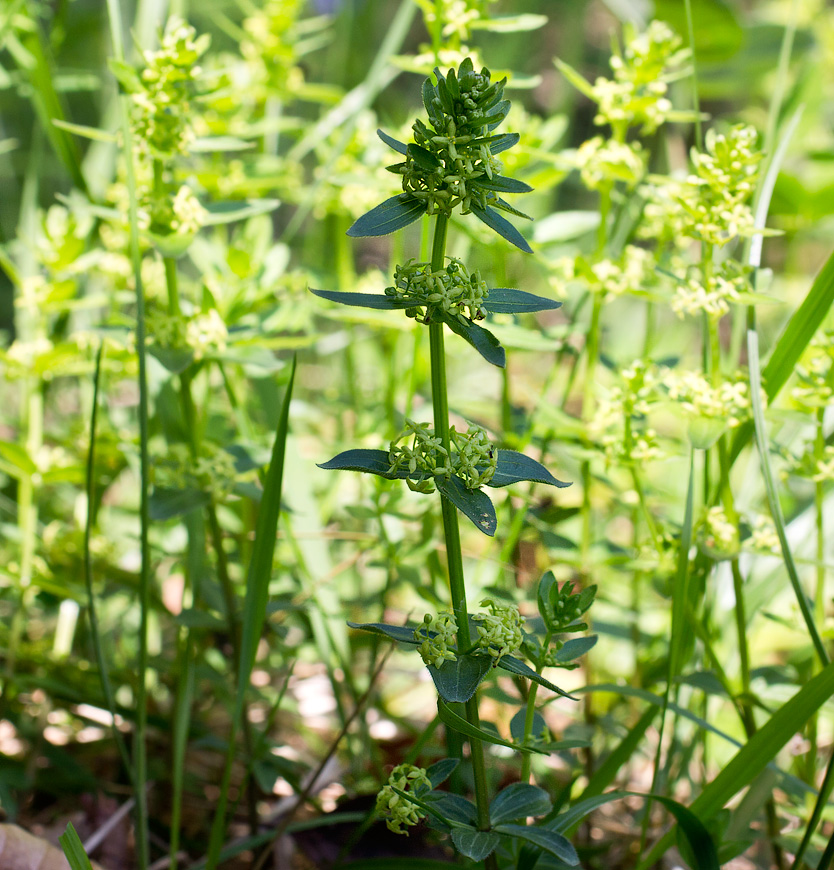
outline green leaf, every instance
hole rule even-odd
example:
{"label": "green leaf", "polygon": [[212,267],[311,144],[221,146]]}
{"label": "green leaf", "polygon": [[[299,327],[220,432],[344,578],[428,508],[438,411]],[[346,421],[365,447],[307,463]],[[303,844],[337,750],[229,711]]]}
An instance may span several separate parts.
{"label": "green leaf", "polygon": [[[745,33],[730,4],[723,0],[691,0],[691,14],[694,32],[694,46],[698,63],[715,62],[732,58],[744,44]],[[678,0],[655,0],[654,18],[667,22],[676,33],[686,34],[688,27],[685,5]]]}
{"label": "green leaf", "polygon": [[471,210],[476,217],[512,244],[527,253],[532,253],[532,249],[517,229],[508,221],[492,208],[488,206],[483,209],[473,203]]}
{"label": "green leaf", "polygon": [[309,288],[314,295],[331,301],[350,306],[384,310],[402,309],[412,307],[414,303],[404,302],[403,300],[381,294],[362,293],[320,290]]}
{"label": "green leaf", "polygon": [[562,488],[572,484],[557,480],[545,467],[532,458],[513,450],[499,449],[497,459],[497,467],[492,479],[487,485],[491,487],[504,487],[522,481],[529,481],[547,484]]}
{"label": "green leaf", "polygon": [[505,367],[505,352],[499,341],[492,333],[466,318],[461,319],[453,314],[443,318],[443,321],[451,331],[465,339],[471,346],[477,350],[486,361],[500,368]]}
{"label": "green leaf", "polygon": [[350,628],[363,631],[381,636],[387,637],[396,641],[413,645],[419,645],[422,641],[417,641],[414,636],[415,627],[393,625],[382,623],[373,623],[359,624],[348,621],[347,624]]}
{"label": "green leaf", "polygon": [[197,137],[189,146],[190,153],[236,152],[253,149],[255,147],[255,143],[231,136],[218,135],[218,136]]}
{"label": "green leaf", "polygon": [[440,668],[429,665],[428,669],[439,695],[446,701],[450,703],[462,703],[470,699],[475,693],[478,687],[491,669],[491,660],[490,656],[468,654],[459,656],[455,660],[445,661]]}
{"label": "green leaf", "polygon": [[662,804],[675,818],[680,828],[692,853],[691,863],[696,870],[721,870],[715,846],[712,838],[702,822],[692,810],[672,799],[664,796],[653,796],[653,799]]}
{"label": "green leaf", "polygon": [[487,190],[508,193],[523,193],[530,192],[534,189],[529,185],[516,179],[495,175],[494,174],[491,180],[488,176],[484,175],[472,180],[472,184]]}
{"label": "green leaf", "polygon": [[364,237],[381,236],[389,234],[404,228],[418,219],[425,213],[427,207],[425,203],[407,194],[400,194],[386,200],[356,220],[348,230],[347,234],[352,237]]}
{"label": "green leaf", "polygon": [[72,824],[68,823],[66,830],[59,838],[60,844],[70,866],[71,870],[91,870],[91,864],[78,835]]}
{"label": "green leaf", "polygon": [[[821,672],[811,679],[772,715],[768,721],[756,732],[692,803],[689,809],[705,823],[714,817],[736,793],[751,783],[795,734],[801,731],[805,724],[820,707],[834,695],[834,663],[830,663]],[[667,851],[672,842],[671,832],[657,842],[641,866],[649,866]]]}
{"label": "green leaf", "polygon": [[494,830],[499,833],[503,833],[518,839],[524,840],[553,855],[570,866],[576,866],[579,862],[578,856],[572,844],[562,835],[554,831],[545,828],[522,825],[508,824],[496,825]]}
{"label": "green leaf", "polygon": [[507,133],[485,138],[485,140],[475,140],[478,142],[484,141],[489,144],[490,152],[494,155],[509,149],[518,143],[520,139],[520,134],[516,133]]}
{"label": "green leaf", "polygon": [[578,700],[543,677],[520,660],[514,657],[504,655],[500,660],[497,667],[506,671],[526,678],[562,696],[574,700]]}
{"label": "green leaf", "polygon": [[244,200],[243,201],[213,202],[208,203],[204,207],[208,213],[204,218],[202,222],[204,226],[224,225],[274,211],[280,205],[280,201],[276,199]]}
{"label": "green leaf", "polygon": [[173,374],[179,374],[186,370],[194,360],[194,351],[190,348],[169,348],[158,344],[154,344],[148,347],[148,353],[160,362],[165,369]]}
{"label": "green leaf", "polygon": [[[524,729],[526,718],[526,706],[522,706],[516,713],[511,720],[510,725],[510,732],[513,739],[520,743],[524,741]],[[539,740],[542,734],[549,734],[549,729],[543,716],[537,710],[534,713],[531,731],[531,739]]]}
{"label": "green leaf", "polygon": [[554,61],[557,68],[570,83],[586,97],[596,102],[595,93],[593,87],[578,71],[568,64],[557,57]]}
{"label": "green leaf", "polygon": [[436,156],[426,149],[418,145],[412,143],[407,146],[407,153],[414,161],[421,168],[430,172],[434,172],[444,167]]}
{"label": "green leaf", "polygon": [[546,625],[552,624],[554,618],[553,609],[550,596],[554,585],[558,590],[558,585],[555,576],[552,571],[547,571],[542,577],[537,588],[537,602],[539,612]]}
{"label": "green leaf", "polygon": [[488,496],[480,489],[469,490],[459,478],[453,476],[449,478],[435,477],[435,483],[439,492],[450,500],[455,507],[471,520],[480,531],[489,536],[494,536],[497,526],[497,518],[494,506]]}
{"label": "green leaf", "polygon": [[118,82],[122,91],[128,94],[138,93],[143,90],[142,83],[138,72],[132,65],[114,58],[108,58],[108,67]]}
{"label": "green leaf", "polygon": [[196,488],[189,488],[179,489],[155,487],[150,497],[149,504],[149,510],[150,518],[155,521],[164,521],[183,516],[197,509],[201,509],[210,502],[209,494]]}
{"label": "green leaf", "polygon": [[435,789],[447,779],[459,764],[459,759],[445,758],[436,762],[426,769],[426,774],[431,783],[432,788]]}
{"label": "green leaf", "polygon": [[548,795],[543,789],[526,783],[518,782],[510,785],[497,794],[490,804],[490,819],[492,826],[532,816],[543,816],[551,811],[552,805]]}
{"label": "green leaf", "polygon": [[489,288],[487,297],[483,303],[483,308],[492,313],[499,313],[518,314],[557,309],[561,307],[562,303],[522,291],[510,288]]}
{"label": "green leaf", "polygon": [[451,833],[452,841],[459,852],[472,860],[481,861],[491,854],[500,843],[500,837],[494,833],[465,828],[454,828]]}
{"label": "green leaf", "polygon": [[408,147],[404,142],[400,142],[387,134],[384,130],[377,130],[376,134],[389,148],[393,148],[398,154],[402,154],[404,158],[408,153]]}
{"label": "green leaf", "polygon": [[0,441],[0,467],[15,478],[29,477],[37,471],[37,467],[30,457],[25,447],[17,443],[8,441]]}
{"label": "green leaf", "polygon": [[408,472],[390,473],[389,453],[385,450],[360,448],[344,451],[325,463],[319,463],[318,467],[327,470],[348,470],[375,474],[390,479],[404,478]]}
{"label": "green leaf", "polygon": [[549,17],[539,14],[528,13],[518,15],[476,19],[469,25],[472,30],[483,30],[495,33],[510,33],[528,31],[539,29],[547,23]]}
{"label": "green leaf", "polygon": [[598,635],[592,635],[585,637],[580,637],[571,639],[565,642],[561,649],[555,655],[555,659],[558,663],[565,664],[571,662],[584,655],[595,646],[598,639]]}
{"label": "green leaf", "polygon": [[53,126],[65,131],[91,140],[109,143],[115,143],[118,139],[116,134],[96,128],[72,123],[57,119],[52,119]]}
{"label": "green leaf", "polygon": [[522,752],[533,752],[546,755],[547,753],[532,746],[525,746],[506,741],[491,732],[481,728],[476,728],[439,698],[438,703],[438,713],[441,720],[446,726],[472,739],[480,740],[491,744],[504,746]]}
{"label": "green leaf", "polygon": [[446,820],[463,825],[475,825],[477,820],[477,809],[472,802],[458,795],[446,792],[433,792],[422,797],[425,803],[430,805],[438,811]]}
{"label": "green leaf", "polygon": [[[786,326],[776,344],[762,373],[762,379],[769,405],[771,404],[795,369],[803,352],[823,322],[834,302],[834,253],[832,253],[818,274],[809,292]],[[739,427],[732,442],[730,453],[731,462],[735,460],[741,451],[754,435],[754,424],[750,420]]]}

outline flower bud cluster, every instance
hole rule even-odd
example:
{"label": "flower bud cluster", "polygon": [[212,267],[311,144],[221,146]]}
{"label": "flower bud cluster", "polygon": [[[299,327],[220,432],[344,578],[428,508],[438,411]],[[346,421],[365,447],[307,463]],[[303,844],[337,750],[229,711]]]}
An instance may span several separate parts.
{"label": "flower bud cluster", "polygon": [[197,37],[195,29],[176,17],[171,17],[158,50],[144,52],[146,67],[140,75],[141,88],[133,94],[137,132],[154,157],[168,157],[185,151],[193,136],[189,116],[191,111],[189,98],[195,82],[202,72],[197,62],[208,47],[211,38],[206,34]]}
{"label": "flower bud cluster", "polygon": [[389,777],[388,783],[379,791],[376,802],[376,811],[386,817],[386,825],[392,832],[404,835],[408,833],[402,826],[410,827],[418,824],[426,815],[420,807],[395,792],[393,788],[408,793],[430,791],[432,787],[425,769],[408,764],[400,764],[395,767]]}
{"label": "flower bud cluster", "polygon": [[714,386],[701,374],[694,371],[675,372],[670,369],[663,379],[670,398],[679,402],[688,414],[697,417],[722,420],[731,428],[737,427],[750,416],[751,406],[748,382],[744,376],[738,373],[732,378],[725,378],[718,386]]}
{"label": "flower bud cluster", "polygon": [[629,189],[636,186],[645,173],[645,157],[639,142],[627,143],[596,136],[584,142],[577,150],[574,157],[575,166],[579,169],[582,182],[590,190],[610,189],[615,182],[623,182]]}
{"label": "flower bud cluster", "polygon": [[147,187],[142,192],[139,213],[139,227],[161,236],[173,235],[186,239],[196,234],[203,225],[208,213],[188,185],[181,185],[172,199],[167,185],[158,193]]}
{"label": "flower bud cluster", "polygon": [[450,263],[443,269],[431,270],[431,264],[410,260],[404,265],[398,265],[395,270],[394,285],[384,290],[387,296],[412,303],[405,311],[407,315],[425,324],[452,316],[465,323],[465,316],[474,321],[484,319],[486,314],[483,304],[488,296],[488,289],[478,270],[471,274],[460,260],[449,257]]}
{"label": "flower bud cluster", "polygon": [[640,125],[644,134],[650,134],[666,121],[673,107],[666,95],[668,88],[666,80],[672,68],[678,65],[688,54],[687,50],[681,50],[681,39],[662,21],[652,21],[646,31],[638,34],[630,33],[623,55],[615,52],[610,61],[614,76],[613,81],[599,77],[593,85],[593,95],[598,104],[598,112],[594,120],[597,125],[609,124],[616,130]]}
{"label": "flower bud cluster", "polygon": [[305,5],[304,0],[267,0],[263,7],[244,20],[243,26],[246,36],[241,42],[241,51],[251,70],[255,81],[262,84],[268,95],[283,97],[296,95],[298,89],[304,82],[303,72],[298,65],[298,42],[297,23]]}
{"label": "flower bud cluster", "polygon": [[510,604],[503,604],[491,598],[487,598],[481,601],[481,607],[489,607],[490,613],[475,614],[472,618],[477,623],[478,639],[477,644],[479,648],[487,651],[494,660],[492,666],[497,666],[504,655],[511,655],[521,648],[524,638],[522,627],[525,620],[519,613],[517,606]]}
{"label": "flower bud cluster", "polygon": [[672,310],[681,318],[687,315],[698,315],[705,312],[711,320],[718,320],[729,312],[731,304],[738,302],[741,294],[748,290],[747,279],[742,275],[730,275],[717,274],[707,277],[706,281],[690,278],[678,286],[671,303]]}
{"label": "flower bud cluster", "polygon": [[804,410],[810,411],[828,407],[834,398],[834,332],[826,331],[813,339],[796,370],[797,382],[791,391],[791,399]]}
{"label": "flower bud cluster", "polygon": [[454,661],[456,657],[455,650],[456,644],[457,620],[452,612],[441,612],[435,618],[430,614],[425,615],[422,623],[414,632],[414,641],[422,641],[418,650],[425,664],[432,665],[437,668],[441,667],[445,661]]}
{"label": "flower bud cluster", "polygon": [[654,258],[648,250],[635,245],[626,245],[618,260],[602,259],[590,266],[590,272],[593,277],[589,284],[590,290],[617,296],[642,291],[654,278]]}
{"label": "flower bud cluster", "polygon": [[809,444],[799,456],[790,456],[786,465],[783,476],[792,475],[810,480],[817,484],[834,480],[834,446],[826,445],[823,449],[821,456],[817,455],[813,444]]}
{"label": "flower bud cluster", "polygon": [[469,57],[461,63],[457,73],[450,69],[446,78],[436,69],[437,86],[425,83],[423,97],[431,127],[418,119],[413,126],[414,142],[408,149],[405,162],[388,168],[402,176],[403,191],[426,203],[428,214],[442,213],[448,216],[459,203],[463,214],[469,213],[473,204],[483,209],[489,204],[499,202],[494,192],[477,183],[482,180],[488,184],[501,169],[501,164],[491,153],[489,135],[507,114],[510,104],[502,99],[506,79],[492,83],[489,69],[484,67],[477,73]]}
{"label": "flower bud cluster", "polygon": [[716,556],[732,556],[738,553],[740,543],[738,527],[729,521],[723,508],[719,506],[709,508],[704,519],[703,528],[703,545]]}
{"label": "flower bud cluster", "polygon": [[759,164],[763,155],[755,149],[757,134],[751,126],[736,125],[725,134],[708,131],[705,138],[705,149],[702,153],[694,149],[691,155],[694,171],[682,186],[677,197],[677,202],[688,219],[686,234],[707,243],[722,246],[737,236],[750,236],[754,231],[754,219],[751,209],[746,203],[754,191]]}
{"label": "flower bud cluster", "polygon": [[[406,420],[406,428],[390,443],[389,452],[390,474],[406,470],[409,476],[405,480],[412,490],[427,493],[434,492],[434,478],[439,477],[449,478],[453,475],[459,478],[468,489],[476,489],[491,481],[497,467],[497,451],[489,441],[485,430],[476,424],[470,424],[466,433],[458,433],[453,425],[450,429],[451,456],[428,424]],[[413,436],[412,446],[398,442]]]}

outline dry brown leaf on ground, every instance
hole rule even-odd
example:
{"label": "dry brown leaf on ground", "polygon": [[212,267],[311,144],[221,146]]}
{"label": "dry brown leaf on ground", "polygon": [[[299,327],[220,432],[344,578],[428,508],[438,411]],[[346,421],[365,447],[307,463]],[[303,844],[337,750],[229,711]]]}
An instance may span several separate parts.
{"label": "dry brown leaf on ground", "polygon": [[[69,864],[61,849],[13,824],[0,824],[0,869],[5,870],[68,870]],[[91,861],[93,870],[104,870],[99,865]]]}

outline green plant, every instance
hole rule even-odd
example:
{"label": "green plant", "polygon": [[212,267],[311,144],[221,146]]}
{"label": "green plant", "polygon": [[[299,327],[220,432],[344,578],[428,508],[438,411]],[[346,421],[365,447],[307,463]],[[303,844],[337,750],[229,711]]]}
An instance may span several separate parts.
{"label": "green plant", "polygon": [[[435,790],[460,761],[448,758],[428,770],[396,768],[377,802],[397,834],[426,814],[450,835],[459,853],[497,867],[496,849],[506,858],[528,843],[572,865],[579,861],[566,837],[551,828],[514,824],[518,819],[549,814],[553,808],[545,792],[525,781],[511,785],[489,800],[483,743],[511,746],[523,753],[543,752],[533,735],[536,691],[529,691],[521,741],[510,743],[481,728],[477,689],[496,669],[523,677],[560,694],[566,694],[540,674],[545,666],[564,666],[587,650],[590,644],[563,644],[557,636],[586,627],[578,621],[593,601],[593,587],[572,598],[569,586],[560,590],[551,573],[539,585],[539,609],[544,628],[544,639],[524,632],[517,606],[488,598],[481,602],[489,613],[469,613],[457,515],[458,509],[488,536],[496,533],[496,512],[482,487],[501,487],[527,480],[563,487],[540,463],[517,451],[495,447],[482,427],[472,425],[464,435],[450,425],[443,327],[467,340],[488,362],[501,367],[505,362],[503,348],[488,330],[476,323],[491,312],[524,313],[556,308],[559,304],[516,289],[489,289],[478,273],[445,253],[451,215],[459,205],[462,216],[471,213],[521,250],[531,251],[523,237],[496,209],[526,217],[501,198],[501,194],[527,192],[529,186],[502,175],[497,155],[518,143],[518,135],[495,133],[511,108],[503,96],[505,80],[493,82],[488,68],[476,72],[470,58],[444,75],[438,68],[422,87],[429,124],[418,119],[413,125],[414,141],[406,145],[379,131],[380,137],[406,160],[388,169],[402,176],[403,193],[389,199],[358,219],[347,233],[353,236],[379,236],[399,230],[425,215],[435,217],[431,262],[398,265],[394,284],[381,295],[313,290],[321,297],[349,305],[381,309],[399,309],[429,328],[434,424],[409,422],[387,450],[357,449],[341,453],[320,467],[367,472],[389,479],[404,479],[412,490],[440,493],[447,561],[451,611],[426,616],[420,627],[353,623],[357,627],[417,647],[438,691],[438,713],[447,728],[462,734],[469,740],[476,803]],[[537,668],[530,668],[522,659],[529,656]]]}

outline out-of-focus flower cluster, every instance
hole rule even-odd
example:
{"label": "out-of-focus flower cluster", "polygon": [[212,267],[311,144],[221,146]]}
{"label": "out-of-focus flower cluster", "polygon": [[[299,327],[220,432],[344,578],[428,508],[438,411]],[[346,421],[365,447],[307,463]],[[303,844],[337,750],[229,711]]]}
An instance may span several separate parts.
{"label": "out-of-focus flower cluster", "polygon": [[669,397],[680,404],[685,412],[693,417],[722,421],[728,427],[735,428],[748,418],[751,412],[751,404],[748,381],[743,374],[738,373],[732,378],[724,378],[716,385],[711,384],[700,372],[667,370],[663,377],[663,382],[667,389]]}

